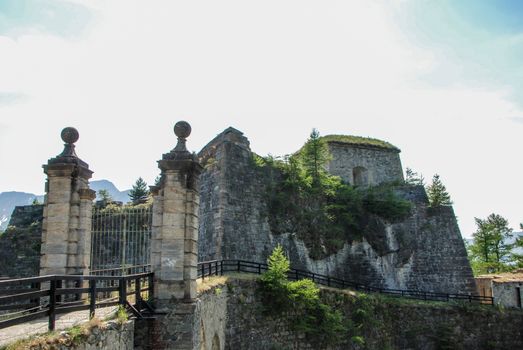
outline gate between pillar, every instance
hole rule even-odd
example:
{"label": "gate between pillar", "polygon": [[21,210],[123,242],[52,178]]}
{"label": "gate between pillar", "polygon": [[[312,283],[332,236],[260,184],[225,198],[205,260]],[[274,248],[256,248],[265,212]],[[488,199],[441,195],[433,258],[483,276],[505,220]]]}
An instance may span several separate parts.
{"label": "gate between pillar", "polygon": [[150,272],[151,262],[151,248],[152,206],[120,207],[110,205],[104,208],[93,208],[91,232],[91,260],[90,273],[94,275],[110,275],[114,276]]}

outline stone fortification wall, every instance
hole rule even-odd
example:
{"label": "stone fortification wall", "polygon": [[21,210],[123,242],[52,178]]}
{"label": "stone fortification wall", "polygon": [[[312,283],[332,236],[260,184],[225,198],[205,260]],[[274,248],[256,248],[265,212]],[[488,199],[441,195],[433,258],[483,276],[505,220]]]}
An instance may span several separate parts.
{"label": "stone fortification wall", "polygon": [[290,232],[278,235],[272,234],[268,221],[265,197],[267,185],[253,163],[248,141],[239,131],[229,128],[199,153],[205,168],[200,179],[200,191],[201,195],[199,239],[199,260],[228,259],[241,259],[264,262],[276,244],[282,244],[287,252],[294,267],[382,287],[395,288],[405,288],[447,292],[475,293],[474,281],[456,220],[451,208],[431,210],[427,207],[428,201],[423,187],[409,186],[398,190],[399,195],[410,200],[413,204],[412,215],[402,223],[390,224],[378,218],[372,218],[361,240],[348,243],[336,253],[324,259],[316,260],[311,259],[306,246]]}
{"label": "stone fortification wall", "polygon": [[92,321],[85,325],[81,325],[80,331],[83,332],[79,335],[73,335],[70,330],[63,331],[58,334],[46,334],[34,337],[34,339],[28,340],[18,343],[16,349],[33,350],[45,350],[49,349],[72,350],[93,350],[97,349],[110,350],[129,350],[134,349],[134,330],[135,326],[134,321],[128,321],[122,324],[114,321],[110,321],[96,325],[91,325]]}
{"label": "stone fortification wall", "polygon": [[327,144],[332,155],[332,159],[327,165],[327,170],[332,174],[341,177],[344,181],[353,185],[374,185],[383,183],[403,180],[403,172],[398,149],[390,149],[373,146],[353,145],[345,143],[329,141]]}
{"label": "stone fortification wall", "polygon": [[[292,330],[291,324],[284,318],[276,318],[262,314],[263,306],[257,289],[256,281],[234,280],[228,282],[227,288],[221,289],[227,296],[226,311],[225,346],[218,349],[261,349],[366,349],[370,350],[393,349],[412,349],[425,350],[448,349],[518,349],[523,347],[523,313],[519,311],[498,310],[492,307],[472,307],[434,303],[420,303],[402,299],[371,297],[367,298],[366,317],[360,334],[366,343],[362,346],[355,346],[350,343],[350,338],[354,333],[348,333],[340,344],[330,347],[310,343],[303,334]],[[358,308],[354,302],[356,297],[335,291],[324,290],[320,293],[323,301],[341,311],[347,319],[351,319]],[[205,303],[214,303],[213,298],[208,298]]]}
{"label": "stone fortification wall", "polygon": [[8,228],[0,237],[0,276],[15,278],[37,276],[40,268],[40,249],[42,229],[43,209],[43,205],[15,206]]}

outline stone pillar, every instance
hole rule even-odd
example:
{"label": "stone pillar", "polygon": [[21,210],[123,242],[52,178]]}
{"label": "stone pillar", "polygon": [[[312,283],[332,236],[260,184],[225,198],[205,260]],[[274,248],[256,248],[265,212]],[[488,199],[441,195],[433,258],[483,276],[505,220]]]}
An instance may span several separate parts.
{"label": "stone pillar", "polygon": [[155,297],[159,300],[171,300],[174,296],[175,300],[193,301],[196,297],[198,222],[199,196],[197,189],[197,182],[202,169],[195,156],[188,151],[185,145],[186,139],[190,134],[191,128],[188,122],[177,122],[174,128],[175,133],[178,138],[178,144],[172,151],[163,155],[162,160],[158,161],[161,172],[161,179],[160,186],[151,188],[154,197],[153,204],[153,220],[152,267],[155,274]]}
{"label": "stone pillar", "polygon": [[61,136],[65,144],[64,151],[56,157],[51,159],[43,167],[47,177],[42,229],[42,238],[40,268],[40,275],[57,274],[88,274],[90,262],[92,201],[95,197],[95,191],[89,189],[88,181],[91,177],[93,172],[89,169],[88,164],[79,159],[74,150],[74,143],[78,140],[79,136],[77,129],[69,127],[62,130]]}
{"label": "stone pillar", "polygon": [[199,342],[196,290],[198,247],[198,212],[199,208],[198,179],[202,169],[195,156],[186,150],[185,142],[192,129],[188,123],[181,121],[175,125],[174,130],[179,142],[172,151],[163,155],[158,164],[161,171],[161,180],[159,186],[150,186],[153,197],[152,250],[152,269],[154,273],[154,294],[156,311],[165,314],[153,321],[151,333],[155,349],[197,349]]}

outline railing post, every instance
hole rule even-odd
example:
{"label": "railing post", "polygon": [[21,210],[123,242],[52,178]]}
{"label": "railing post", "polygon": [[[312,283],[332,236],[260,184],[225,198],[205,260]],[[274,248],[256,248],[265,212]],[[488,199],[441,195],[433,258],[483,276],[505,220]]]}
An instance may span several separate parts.
{"label": "railing post", "polygon": [[262,264],[258,263],[258,273],[260,276],[261,272],[261,265]]}
{"label": "railing post", "polygon": [[125,305],[127,300],[127,286],[126,281],[124,277],[120,277],[119,282],[119,301],[120,305]]}
{"label": "railing post", "polygon": [[204,270],[205,272],[204,265],[206,264],[202,263],[201,266],[201,272],[202,282],[204,279]]}
{"label": "railing post", "polygon": [[240,268],[240,262],[238,259],[237,264],[237,271],[240,272],[241,271]]}
{"label": "railing post", "polygon": [[[42,285],[38,282],[31,284],[31,289],[35,289],[40,290],[41,286]],[[33,303],[37,305],[38,307],[40,304],[40,297],[36,297],[36,298],[30,300],[30,303]]]}
{"label": "railing post", "polygon": [[152,273],[150,273],[148,277],[148,297],[149,301],[152,301],[154,297],[154,274]]}
{"label": "railing post", "polygon": [[49,306],[49,318],[48,327],[49,331],[54,331],[55,327],[55,319],[56,297],[56,293],[57,281],[52,278],[50,282]]}
{"label": "railing post", "polygon": [[141,281],[139,277],[135,279],[135,304],[138,310],[139,309],[141,308]]}
{"label": "railing post", "polygon": [[327,284],[330,288],[331,284],[330,276],[327,276]]}
{"label": "railing post", "polygon": [[220,263],[220,275],[223,275],[223,260],[221,260]]}
{"label": "railing post", "polygon": [[95,316],[96,300],[96,281],[96,279],[89,280],[89,296],[90,300],[89,309],[89,318],[91,319]]}

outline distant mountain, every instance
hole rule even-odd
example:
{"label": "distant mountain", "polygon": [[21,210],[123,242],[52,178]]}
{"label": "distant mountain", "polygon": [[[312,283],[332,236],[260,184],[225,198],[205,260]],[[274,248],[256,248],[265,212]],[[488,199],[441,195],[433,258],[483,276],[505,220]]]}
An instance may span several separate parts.
{"label": "distant mountain", "polygon": [[43,202],[44,195],[37,195],[30,193],[12,191],[10,192],[4,192],[0,193],[0,230],[4,230],[7,226],[9,222],[13,209],[17,206],[29,205],[33,202],[35,198],[40,202]]}
{"label": "distant mountain", "polygon": [[[44,195],[37,195],[30,193],[10,191],[11,192],[0,192],[0,230],[5,230],[9,222],[12,212],[16,206],[30,205],[36,197],[41,204],[44,199]],[[129,198],[128,194],[130,190],[119,191],[113,183],[107,180],[98,180],[90,182],[90,188],[97,192],[101,189],[106,189],[115,201],[120,201],[124,203],[128,202]]]}

